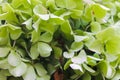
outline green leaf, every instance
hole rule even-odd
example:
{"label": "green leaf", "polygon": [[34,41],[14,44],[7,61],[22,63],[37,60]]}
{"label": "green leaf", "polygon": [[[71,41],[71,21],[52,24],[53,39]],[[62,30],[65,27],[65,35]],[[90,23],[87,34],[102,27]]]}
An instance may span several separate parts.
{"label": "green leaf", "polygon": [[117,70],[115,75],[114,76],[111,80],[119,80],[120,78],[120,70]]}
{"label": "green leaf", "polygon": [[[60,17],[53,14],[50,14],[50,19],[49,20],[50,22],[55,24],[58,25],[64,23],[64,19],[60,16]],[[54,21],[55,21],[55,22],[54,23]]]}
{"label": "green leaf", "polygon": [[36,65],[35,63],[35,68],[39,76],[43,76],[47,74],[47,72],[43,66],[42,64],[38,63]]}
{"label": "green leaf", "polygon": [[38,49],[36,48],[38,48],[38,44],[36,44],[32,45],[32,47],[30,49],[30,57],[33,59],[37,59],[37,58],[39,55]]}
{"label": "green leaf", "polygon": [[10,50],[10,48],[8,47],[0,47],[0,57],[4,57],[7,56]]}
{"label": "green leaf", "polygon": [[35,21],[33,25],[32,25],[36,32],[39,31],[39,26],[41,21],[40,17],[36,22]]}
{"label": "green leaf", "polygon": [[27,69],[27,65],[24,63],[22,62],[14,68],[13,69],[9,69],[10,72],[13,76],[18,77],[22,76],[26,71]]}
{"label": "green leaf", "polygon": [[56,4],[58,7],[65,8],[66,7],[65,2],[65,0],[60,1],[62,0],[56,0]]}
{"label": "green leaf", "polygon": [[40,54],[40,56],[45,57],[46,57],[50,56],[52,49],[47,43],[39,42],[38,43],[38,51]]}
{"label": "green leaf", "polygon": [[112,78],[113,77],[115,73],[115,69],[111,67],[111,66],[108,62],[104,61],[101,61],[98,65],[98,67],[102,73],[106,78]]}
{"label": "green leaf", "polygon": [[6,59],[0,60],[0,68],[3,69],[8,69],[12,67],[8,62],[9,61],[5,58]]}
{"label": "green leaf", "polygon": [[18,39],[22,33],[21,30],[11,30],[10,33],[11,38],[14,40]]}
{"label": "green leaf", "polygon": [[6,69],[2,69],[1,71],[0,69],[0,74],[4,75],[5,76],[10,76],[12,75],[8,72],[10,71]]}
{"label": "green leaf", "polygon": [[72,29],[68,21],[65,21],[61,26],[61,31],[65,33],[66,34],[72,34],[72,32],[73,34]]}
{"label": "green leaf", "polygon": [[120,37],[113,37],[112,39],[107,41],[106,44],[106,49],[108,53],[110,53],[115,54],[120,53],[120,45],[119,40],[120,42]]}
{"label": "green leaf", "polygon": [[33,29],[32,28],[32,18],[29,19],[21,24],[25,24],[26,28],[29,30]]}
{"label": "green leaf", "polygon": [[47,14],[47,10],[43,5],[39,4],[40,5],[36,5],[33,10],[33,12],[43,20],[48,20],[49,18],[49,14]]}
{"label": "green leaf", "polygon": [[100,40],[96,40],[92,42],[95,44],[91,44],[89,47],[90,50],[100,54],[102,52],[104,52],[104,44],[102,44]]}
{"label": "green leaf", "polygon": [[81,11],[83,10],[79,10],[75,9],[73,10],[71,10],[71,17],[77,19],[81,17],[83,12]]}
{"label": "green leaf", "polygon": [[[57,6],[63,8],[72,9],[76,7],[76,4],[74,0],[66,0],[60,1],[62,0],[56,0],[56,2]],[[71,7],[71,5],[72,5],[72,6]]]}
{"label": "green leaf", "polygon": [[91,80],[91,75],[87,72],[83,75],[82,80]]}
{"label": "green leaf", "polygon": [[[67,9],[71,9],[76,8],[76,4],[74,0],[65,0],[66,7]],[[72,6],[71,7],[71,5],[72,5]]]}
{"label": "green leaf", "polygon": [[33,42],[37,42],[39,39],[40,34],[38,30],[38,32],[34,30],[33,32],[32,30],[31,37],[31,41]]}
{"label": "green leaf", "polygon": [[74,38],[75,42],[80,42],[88,38],[89,37],[85,36],[74,35]]}
{"label": "green leaf", "polygon": [[8,63],[13,66],[16,66],[20,64],[21,62],[20,57],[15,51],[11,51],[9,55],[8,56]]}
{"label": "green leaf", "polygon": [[14,40],[18,39],[22,33],[21,28],[17,26],[15,26],[8,24],[10,35],[10,37]]}
{"label": "green leaf", "polygon": [[91,31],[96,33],[97,32],[101,31],[101,27],[100,23],[96,22],[92,22],[91,25]]}
{"label": "green leaf", "polygon": [[83,47],[83,43],[81,42],[73,42],[71,46],[71,49],[75,51],[78,51],[82,49]]}
{"label": "green leaf", "polygon": [[54,46],[56,47],[53,47],[55,58],[58,59],[62,56],[62,49],[61,48]]}
{"label": "green leaf", "polygon": [[71,60],[69,60],[65,63],[64,68],[65,71],[70,65],[72,63]]}
{"label": "green leaf", "polygon": [[7,77],[1,74],[0,76],[0,80],[7,80]]}
{"label": "green leaf", "polygon": [[43,33],[45,34],[40,35],[40,41],[48,42],[52,41],[53,35],[51,33],[47,32]]}
{"label": "green leaf", "polygon": [[6,28],[6,26],[0,26],[0,45],[2,46],[8,44],[9,41],[8,32]]}
{"label": "green leaf", "polygon": [[50,80],[50,76],[49,75],[45,75],[41,77],[37,77],[37,79],[35,80]]}
{"label": "green leaf", "polygon": [[96,18],[101,18],[105,17],[105,16],[107,12],[106,8],[107,10],[107,8],[103,7],[105,6],[99,4],[95,4],[93,5],[92,6],[92,7],[94,14]]}
{"label": "green leaf", "polygon": [[34,68],[30,65],[29,65],[25,74],[22,76],[24,80],[36,80],[36,74]]}
{"label": "green leaf", "polygon": [[72,62],[77,64],[81,64],[85,62],[86,62],[87,58],[85,57],[87,57],[85,51],[83,50],[81,51],[80,52],[77,56],[76,56],[71,59]]}
{"label": "green leaf", "polygon": [[92,69],[92,68],[85,64],[83,64],[83,67],[88,71],[91,73],[95,73],[96,71]]}

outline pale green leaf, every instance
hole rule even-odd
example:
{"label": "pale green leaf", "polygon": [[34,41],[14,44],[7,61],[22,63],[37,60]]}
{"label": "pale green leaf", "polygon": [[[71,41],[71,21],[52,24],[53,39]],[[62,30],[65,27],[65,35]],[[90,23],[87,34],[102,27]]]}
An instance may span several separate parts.
{"label": "pale green leaf", "polygon": [[48,20],[49,18],[49,14],[47,14],[47,10],[43,5],[39,4],[40,5],[36,5],[33,10],[34,13],[42,19],[44,20]]}
{"label": "pale green leaf", "polygon": [[29,65],[25,74],[22,76],[24,80],[36,80],[36,74],[34,68],[30,65]]}
{"label": "pale green leaf", "polygon": [[40,56],[45,57],[46,57],[50,56],[52,49],[47,43],[39,42],[38,45],[38,50],[40,54]]}
{"label": "pale green leaf", "polygon": [[111,80],[119,80],[120,78],[120,70],[117,70],[115,75],[114,76]]}
{"label": "pale green leaf", "polygon": [[88,38],[89,37],[85,36],[74,35],[74,38],[75,42],[80,42]]}
{"label": "pale green leaf", "polygon": [[26,28],[29,30],[33,29],[32,28],[32,18],[29,19],[21,24],[25,24]]}
{"label": "pale green leaf", "polygon": [[86,62],[87,58],[86,54],[84,50],[80,51],[80,53],[76,56],[74,56],[71,60],[72,62],[77,64],[81,64],[85,62]]}
{"label": "pale green leaf", "polygon": [[104,44],[102,44],[100,40],[96,40],[92,42],[95,44],[91,44],[89,47],[90,50],[100,54],[102,52],[104,52]]}
{"label": "pale green leaf", "polygon": [[74,56],[74,52],[72,51],[68,51],[70,52],[64,52],[63,55],[65,58],[72,58]]}
{"label": "pale green leaf", "polygon": [[0,47],[0,57],[4,57],[7,56],[10,50],[10,48],[8,47]]}
{"label": "pale green leaf", "polygon": [[74,70],[81,70],[79,71],[83,72],[83,69],[81,65],[77,64],[70,64],[70,67]]}
{"label": "pale green leaf", "polygon": [[24,63],[22,62],[14,68],[13,69],[9,69],[10,72],[13,76],[18,77],[22,76],[26,71],[27,69],[27,65]]}
{"label": "pale green leaf", "polygon": [[13,66],[16,66],[20,64],[21,62],[20,57],[15,51],[11,51],[9,55],[8,56],[8,63]]}
{"label": "pale green leaf", "polygon": [[112,78],[113,77],[115,73],[115,69],[111,67],[111,66],[108,62],[104,61],[101,61],[98,65],[99,68],[103,75],[107,78]]}

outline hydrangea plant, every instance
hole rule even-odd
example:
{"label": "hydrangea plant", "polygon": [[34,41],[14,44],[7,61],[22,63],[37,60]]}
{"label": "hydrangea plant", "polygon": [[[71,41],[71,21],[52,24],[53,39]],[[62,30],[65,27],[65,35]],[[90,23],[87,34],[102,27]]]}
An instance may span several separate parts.
{"label": "hydrangea plant", "polygon": [[120,0],[0,0],[0,80],[119,80],[120,78]]}

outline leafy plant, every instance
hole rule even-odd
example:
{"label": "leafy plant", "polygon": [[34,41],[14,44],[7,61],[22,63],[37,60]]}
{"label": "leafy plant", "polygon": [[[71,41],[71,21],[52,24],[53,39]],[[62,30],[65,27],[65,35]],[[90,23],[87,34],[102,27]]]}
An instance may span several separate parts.
{"label": "leafy plant", "polygon": [[120,16],[120,0],[0,0],[0,80],[119,80],[120,78],[120,49],[120,20],[119,22]]}

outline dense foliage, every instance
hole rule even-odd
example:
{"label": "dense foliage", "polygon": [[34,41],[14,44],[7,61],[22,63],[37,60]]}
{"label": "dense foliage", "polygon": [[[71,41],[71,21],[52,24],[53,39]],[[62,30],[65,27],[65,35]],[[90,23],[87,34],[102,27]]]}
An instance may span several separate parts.
{"label": "dense foliage", "polygon": [[120,78],[120,20],[120,0],[0,0],[0,80],[119,80]]}

